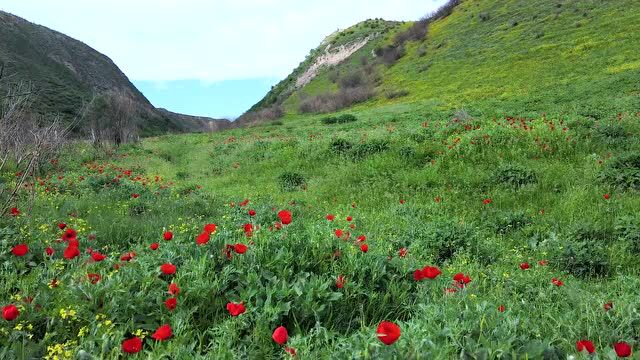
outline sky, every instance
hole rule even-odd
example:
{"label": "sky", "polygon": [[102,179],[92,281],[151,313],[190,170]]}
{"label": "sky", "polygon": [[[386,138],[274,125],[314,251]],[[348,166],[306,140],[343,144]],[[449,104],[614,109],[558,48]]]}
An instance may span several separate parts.
{"label": "sky", "polygon": [[186,114],[216,117],[237,117],[266,94],[272,85],[289,74],[325,37],[338,29],[343,29],[363,20],[380,17],[389,20],[416,20],[443,4],[444,0],[186,0],[122,0],[100,1],[76,0],[1,0],[0,9],[61,32],[79,40],[110,57],[155,106]]}

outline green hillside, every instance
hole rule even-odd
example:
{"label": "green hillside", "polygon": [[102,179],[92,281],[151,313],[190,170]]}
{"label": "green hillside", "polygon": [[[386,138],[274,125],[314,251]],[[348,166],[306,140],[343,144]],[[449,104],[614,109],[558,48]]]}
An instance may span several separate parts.
{"label": "green hillside", "polygon": [[[309,84],[285,96],[296,79],[278,85],[254,110],[270,109],[279,104],[288,112],[283,118],[208,134],[170,135],[148,138],[107,155],[84,144],[72,144],[41,173],[30,176],[10,206],[18,209],[0,217],[0,307],[14,305],[0,321],[0,358],[48,358],[117,359],[127,356],[154,359],[594,359],[639,358],[640,320],[638,289],[640,283],[640,105],[637,42],[640,5],[634,1],[523,1],[467,0],[455,7],[450,15],[430,23],[425,40],[404,42],[406,54],[388,66],[371,54],[391,54],[394,38],[415,25],[376,21],[357,25],[349,35],[331,35],[323,46],[339,40],[354,45],[373,25],[385,30],[336,67],[323,69]],[[299,114],[299,105],[313,106],[340,99],[328,93],[315,103],[309,100],[328,91],[360,96],[373,89],[376,96],[349,108],[326,114]],[[20,179],[11,163],[0,172],[0,189],[11,189]],[[171,337],[157,330],[164,324],[171,326]],[[309,65],[303,64],[295,73],[306,74]]]}

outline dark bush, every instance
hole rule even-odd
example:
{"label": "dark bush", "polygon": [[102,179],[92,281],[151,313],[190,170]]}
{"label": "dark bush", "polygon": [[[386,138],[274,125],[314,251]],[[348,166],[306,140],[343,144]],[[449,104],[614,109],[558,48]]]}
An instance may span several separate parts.
{"label": "dark bush", "polygon": [[633,252],[640,255],[640,220],[636,217],[630,216],[627,216],[616,219],[615,228],[615,233],[618,238],[628,244]]}
{"label": "dark bush", "polygon": [[360,70],[356,71],[352,71],[345,74],[341,77],[338,81],[340,88],[356,88],[364,85],[367,81],[365,74]]}
{"label": "dark bush", "polygon": [[618,145],[626,139],[628,135],[626,130],[623,125],[614,123],[608,123],[606,124],[600,124],[597,126],[595,128],[596,137],[602,141],[609,145]]}
{"label": "dark bush", "polygon": [[354,146],[351,151],[351,157],[357,160],[362,159],[368,156],[386,151],[389,147],[388,141],[380,139],[372,140],[362,143],[361,143]]}
{"label": "dark bush", "polygon": [[621,155],[609,162],[599,175],[599,180],[609,185],[624,189],[640,190],[640,152],[630,152]]}
{"label": "dark bush", "polygon": [[389,45],[381,49],[379,56],[384,64],[388,66],[392,65],[398,60],[406,55],[406,50],[404,44],[392,44],[394,45]]}
{"label": "dark bush", "polygon": [[250,124],[264,121],[280,119],[284,114],[284,109],[279,105],[273,105],[273,106],[255,111],[247,112],[241,116],[236,120],[240,124]]}
{"label": "dark bush", "polygon": [[491,18],[490,17],[489,13],[485,12],[481,12],[479,15],[480,20],[483,21],[487,21]]}
{"label": "dark bush", "polygon": [[401,89],[403,90],[393,90],[385,92],[385,97],[388,99],[393,99],[403,97],[409,95],[409,91],[407,90]]}
{"label": "dark bush", "polygon": [[513,212],[507,212],[499,214],[493,225],[495,232],[502,235],[521,229],[531,224],[532,220],[524,211],[517,211]]}
{"label": "dark bush", "polygon": [[283,190],[288,191],[295,191],[300,189],[304,187],[306,183],[304,176],[298,173],[294,172],[285,172],[279,176],[279,182]]}
{"label": "dark bush", "polygon": [[527,185],[535,183],[537,179],[536,175],[530,170],[524,167],[516,165],[503,165],[497,169],[491,179],[491,182],[502,184],[515,189],[521,188]]}
{"label": "dark bush", "polygon": [[330,150],[336,153],[341,154],[345,154],[349,152],[353,147],[353,144],[349,141],[341,138],[333,140],[330,144]]}
{"label": "dark bush", "polygon": [[327,93],[308,98],[302,101],[299,108],[300,112],[305,113],[319,113],[332,112],[349,107],[355,104],[363,102],[373,97],[376,93],[374,88],[370,86],[363,86],[359,87],[342,89],[336,93]]}
{"label": "dark bush", "polygon": [[560,251],[554,250],[553,260],[555,265],[573,275],[579,277],[604,277],[609,275],[611,269],[608,250],[609,243],[612,239],[610,229],[596,227],[595,225],[580,225],[573,228],[559,245],[563,248]]}
{"label": "dark bush", "polygon": [[344,115],[336,116],[332,116],[326,117],[321,120],[324,124],[340,124],[357,121],[357,117],[351,114],[342,114]]}

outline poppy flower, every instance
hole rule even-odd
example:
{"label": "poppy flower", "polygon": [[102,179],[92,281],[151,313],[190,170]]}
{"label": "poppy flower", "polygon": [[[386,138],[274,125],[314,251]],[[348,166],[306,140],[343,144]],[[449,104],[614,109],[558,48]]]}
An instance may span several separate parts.
{"label": "poppy flower", "polygon": [[254,229],[252,224],[250,223],[248,223],[243,226],[244,233],[245,232],[246,237],[251,237]]}
{"label": "poppy flower", "polygon": [[500,312],[504,312],[505,311],[505,307],[504,305],[500,305],[498,308],[499,313]]}
{"label": "poppy flower", "polygon": [[7,305],[2,308],[2,316],[5,320],[9,321],[13,321],[14,320],[19,316],[20,312],[18,308],[15,305],[11,304]]}
{"label": "poppy flower", "polygon": [[619,342],[614,344],[614,349],[618,357],[624,358],[626,357],[630,357],[632,354],[632,349],[630,345],[628,343],[624,342]]}
{"label": "poppy flower", "polygon": [[136,199],[140,197],[140,195],[136,193],[132,193],[134,194],[131,194],[131,198]]}
{"label": "poppy flower", "polygon": [[217,228],[216,224],[210,223],[205,225],[203,230],[207,233],[212,234],[216,231]]}
{"label": "poppy flower", "polygon": [[280,326],[274,330],[273,335],[272,333],[272,338],[276,343],[280,345],[284,345],[287,342],[288,338],[288,333],[287,329],[283,326]]}
{"label": "poppy flower", "polygon": [[595,352],[595,347],[591,341],[587,340],[581,340],[576,342],[576,348],[578,352],[586,351],[590,354],[591,354]]}
{"label": "poppy flower", "polygon": [[137,353],[142,350],[142,340],[135,336],[134,337],[127,339],[122,342],[121,347],[123,351],[130,354]]}
{"label": "poppy flower", "polygon": [[519,265],[519,266],[521,270],[526,270],[530,268],[530,266],[528,262],[524,262]]}
{"label": "poppy flower", "polygon": [[91,255],[92,259],[96,262],[98,262],[103,261],[106,257],[105,255],[101,254],[98,252],[92,252]]}
{"label": "poppy flower", "polygon": [[63,232],[62,238],[64,241],[68,241],[77,237],[77,233],[74,229],[70,228],[67,228],[64,233]]}
{"label": "poppy flower", "polygon": [[134,252],[130,252],[123,254],[120,258],[121,261],[126,261],[126,262],[130,261],[135,257],[136,253]]}
{"label": "poppy flower", "polygon": [[329,215],[326,215],[326,220],[331,221],[333,221],[335,218],[335,216],[331,214],[327,214]]}
{"label": "poppy flower", "polygon": [[179,294],[180,290],[177,284],[173,283],[170,283],[168,287],[168,293],[174,295],[175,295]]}
{"label": "poppy flower", "polygon": [[152,243],[150,246],[150,249],[153,250],[157,250],[159,247],[159,243],[155,242],[156,243]]}
{"label": "poppy flower", "polygon": [[487,198],[485,199],[484,199],[482,203],[484,204],[482,205],[487,205],[492,203],[492,199],[491,198]]}
{"label": "poppy flower", "polygon": [[292,221],[292,215],[290,211],[286,210],[281,210],[283,211],[278,212],[278,217],[283,225],[287,225],[291,223]]}
{"label": "poppy flower", "polygon": [[613,304],[612,302],[608,302],[603,305],[605,311],[607,311],[613,308]]}
{"label": "poppy flower", "polygon": [[168,310],[173,311],[177,306],[177,299],[173,297],[171,298],[167,298],[169,299],[165,300],[165,306]]}
{"label": "poppy flower", "polygon": [[26,255],[29,251],[29,249],[27,245],[25,244],[21,244],[14,246],[12,249],[12,253],[16,256],[21,257]]}
{"label": "poppy flower", "polygon": [[399,257],[405,257],[408,251],[409,250],[404,247],[400,249],[399,249],[398,253]]}
{"label": "poppy flower", "polygon": [[172,330],[169,324],[164,324],[156,329],[156,331],[150,336],[157,341],[162,341],[166,340],[172,336]]}
{"label": "poppy flower", "polygon": [[163,239],[166,241],[172,240],[173,238],[173,233],[170,231],[165,231],[163,234]]}
{"label": "poppy flower", "polygon": [[557,286],[559,287],[564,285],[563,281],[560,280],[556,278],[552,278],[552,283]]}
{"label": "poppy flower", "polygon": [[54,254],[55,250],[51,247],[47,247],[45,250],[45,252],[47,255],[48,256],[52,256]]}
{"label": "poppy flower", "polygon": [[295,357],[297,352],[296,353],[296,349],[294,348],[289,347],[285,347],[285,352],[289,353],[290,355]]}
{"label": "poppy flower", "polygon": [[11,208],[10,212],[11,216],[15,217],[19,215],[21,214],[19,213],[21,213],[17,207],[12,207],[14,208]]}
{"label": "poppy flower", "polygon": [[346,219],[347,222],[351,222],[353,219],[351,216],[347,216]]}
{"label": "poppy flower", "polygon": [[99,274],[95,273],[91,273],[87,274],[87,276],[88,280],[93,284],[97,284],[101,279],[101,277]]}
{"label": "poppy flower", "polygon": [[542,260],[538,261],[538,263],[540,266],[544,266],[548,265],[548,261],[546,260]]}
{"label": "poppy flower", "polygon": [[246,206],[249,202],[248,198],[247,200],[246,198],[245,200],[238,204],[241,208],[242,207]]}
{"label": "poppy flower", "polygon": [[247,249],[247,247],[246,245],[241,243],[236,243],[238,244],[233,245],[233,248],[235,252],[239,254],[243,254],[246,253]]}
{"label": "poppy flower", "polygon": [[199,245],[203,245],[207,244],[210,240],[210,233],[205,231],[205,232],[200,233],[196,238],[196,244]]}
{"label": "poppy flower", "polygon": [[245,312],[247,310],[246,309],[242,302],[241,303],[237,303],[229,302],[226,306],[226,308],[231,315],[235,317]]}
{"label": "poppy flower", "polygon": [[336,237],[339,238],[341,238],[343,235],[343,230],[341,229],[336,229],[334,232]]}
{"label": "poppy flower", "polygon": [[366,241],[366,236],[364,235],[362,235],[358,237],[357,240],[358,242],[362,242]]}
{"label": "poppy flower", "polygon": [[440,203],[442,200],[443,199],[439,196],[437,196],[434,198],[434,202],[436,203]]}
{"label": "poppy flower", "polygon": [[256,215],[256,211],[254,209],[250,209],[248,212],[249,216],[254,216]]}
{"label": "poppy flower", "polygon": [[401,205],[404,204],[405,204],[405,200],[404,199],[400,199],[399,202]]}
{"label": "poppy flower", "polygon": [[344,286],[346,281],[343,275],[339,275],[336,280],[336,287],[340,289],[342,289]]}
{"label": "poppy flower", "polygon": [[176,266],[170,263],[166,263],[162,265],[161,265],[160,269],[163,274],[167,275],[171,275],[175,274],[176,270]]}
{"label": "poppy flower", "polygon": [[63,254],[64,258],[70,260],[80,255],[80,252],[77,246],[69,246],[64,250]]}
{"label": "poppy flower", "polygon": [[610,198],[610,194],[607,193],[603,195],[603,197],[605,200],[609,200]]}
{"label": "poppy flower", "polygon": [[363,244],[361,245],[360,246],[360,250],[365,253],[368,252],[369,247],[368,244]]}
{"label": "poppy flower", "polygon": [[57,225],[60,230],[62,230],[66,228],[66,224],[64,223],[60,223]]}
{"label": "poppy flower", "polygon": [[458,273],[454,275],[453,279],[460,287],[464,287],[464,285],[465,285],[472,281],[471,280],[469,276],[462,273]]}
{"label": "poppy flower", "polygon": [[381,321],[377,329],[377,337],[386,345],[390,345],[397,341],[401,334],[400,327],[396,324],[391,322],[385,321]]}

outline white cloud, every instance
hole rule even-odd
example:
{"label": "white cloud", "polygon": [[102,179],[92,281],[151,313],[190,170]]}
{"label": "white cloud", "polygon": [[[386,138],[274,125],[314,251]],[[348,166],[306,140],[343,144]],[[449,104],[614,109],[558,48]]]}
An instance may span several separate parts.
{"label": "white cloud", "polygon": [[108,56],[133,80],[167,81],[171,80],[194,79],[210,82],[224,80],[263,77],[284,77],[327,35],[339,28],[345,28],[361,20],[379,17],[391,20],[414,20],[438,7],[444,0],[264,0],[136,0],[89,1],[85,0],[44,1],[40,0],[7,0],[11,3],[0,4],[0,9],[25,18],[30,21],[52,28],[82,41]]}

